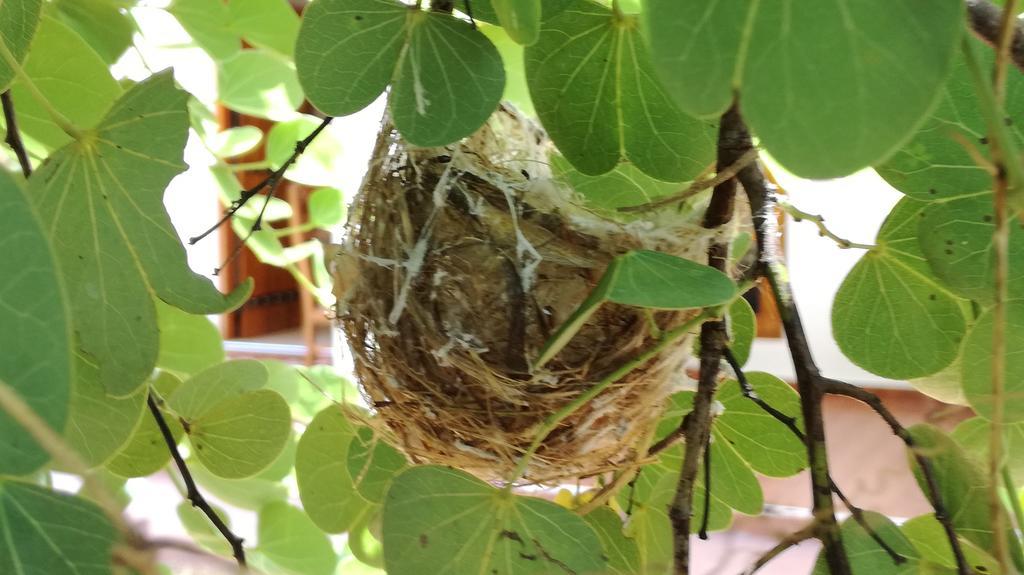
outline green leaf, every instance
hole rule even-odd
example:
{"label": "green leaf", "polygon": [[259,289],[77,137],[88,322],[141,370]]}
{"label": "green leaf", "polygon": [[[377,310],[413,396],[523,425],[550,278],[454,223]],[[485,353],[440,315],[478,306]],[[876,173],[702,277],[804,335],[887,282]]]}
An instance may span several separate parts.
{"label": "green leaf", "polygon": [[[993,332],[994,323],[992,310],[988,310],[979,317],[965,339],[961,374],[964,392],[969,403],[980,416],[990,419],[994,398],[992,394]],[[1002,399],[1004,423],[1015,423],[1024,422],[1024,403],[1016,399],[1024,396],[1024,300],[1018,299],[1007,302],[1005,340],[1006,350],[1004,395]]]}
{"label": "green leaf", "polygon": [[[991,424],[983,418],[977,416],[960,422],[950,435],[968,454],[975,456],[978,461],[987,461],[990,442]],[[1004,424],[1004,447],[1005,461],[1013,477],[1024,480],[1024,423]]]}
{"label": "green leaf", "polygon": [[114,64],[132,43],[133,24],[127,11],[123,12],[119,9],[120,3],[115,0],[56,0],[53,5],[56,16],[73,29],[94,49],[107,64]]}
{"label": "green leaf", "polygon": [[962,365],[962,357],[958,357],[955,361],[939,372],[927,376],[907,380],[915,389],[928,396],[945,403],[960,405],[968,405],[964,393],[961,379]]}
{"label": "green leaf", "polygon": [[[941,498],[957,532],[983,549],[989,549],[993,541],[988,503],[989,482],[984,472],[952,439],[933,426],[925,424],[916,424],[908,429],[913,439],[916,451],[929,458]],[[908,453],[908,458],[920,488],[926,492],[927,486],[914,458]]]}
{"label": "green leaf", "polygon": [[347,543],[350,551],[359,561],[369,566],[381,569],[384,569],[384,556],[383,547],[378,539],[376,538],[368,525],[361,525],[350,531],[347,537]]}
{"label": "green leaf", "polygon": [[290,408],[280,395],[270,390],[255,390],[220,402],[193,418],[189,418],[186,431],[196,456],[211,473],[224,478],[235,479],[252,476],[270,466],[282,452],[291,430]]}
{"label": "green leaf", "polygon": [[535,43],[539,37],[541,20],[541,0],[491,0],[491,4],[497,15],[498,21],[512,39],[523,45],[530,45]]}
{"label": "green leaf", "polygon": [[[995,294],[994,277],[995,258],[992,240],[995,229],[993,199],[990,193],[982,194],[929,204],[924,210],[918,229],[921,248],[934,274],[958,295],[986,304],[992,303]],[[1011,262],[1024,262],[1024,230],[1017,225],[1010,225],[1009,256]],[[1010,265],[1008,278],[1010,293],[1017,297],[1024,297],[1024,265]]]}
{"label": "green leaf", "polygon": [[278,566],[290,573],[297,575],[332,575],[339,560],[326,534],[319,529],[304,512],[284,502],[272,502],[260,510],[258,520],[258,550],[264,554]]}
{"label": "green leaf", "polygon": [[[176,508],[177,515],[183,527],[194,542],[213,553],[225,556],[231,556],[233,551],[230,545],[215,527],[205,513],[194,507],[187,501],[182,501]],[[219,506],[211,505],[215,513],[230,527],[231,523],[230,518]]]}
{"label": "green leaf", "polygon": [[273,481],[261,478],[257,476],[240,479],[227,479],[216,476],[206,469],[200,462],[190,457],[187,463],[193,476],[203,490],[226,504],[244,509],[257,511],[268,504],[277,501],[285,501],[288,497],[288,488],[280,481]]}
{"label": "green leaf", "polygon": [[[722,404],[724,411],[716,417],[713,427],[754,470],[765,475],[780,477],[794,475],[806,467],[806,452],[803,444],[790,429],[743,396],[738,381],[730,379],[721,385],[715,399]],[[765,402],[781,412],[797,420],[797,425],[802,429],[801,411],[799,397],[789,385],[775,376],[762,372],[750,372],[745,374],[749,383]]]}
{"label": "green leaf", "polygon": [[[335,185],[343,176],[344,169],[341,160],[343,153],[342,142],[328,129],[320,133],[285,173],[285,177],[296,182],[312,186],[324,186]],[[266,158],[274,169],[278,169],[293,154],[297,142],[306,138],[321,125],[322,120],[308,115],[303,115],[291,120],[275,124],[268,133],[266,147]]]}
{"label": "green leaf", "polygon": [[60,493],[41,487],[12,480],[0,481],[0,573],[62,575],[106,575],[111,573],[111,556],[117,537],[115,529],[97,506],[85,499]]}
{"label": "green leaf", "polygon": [[[162,469],[170,460],[170,453],[162,434],[150,413],[146,410],[139,425],[134,431],[122,449],[106,464],[106,468],[112,472],[123,477],[141,477],[150,475]],[[151,382],[152,387],[161,398],[169,397],[181,385],[181,381],[171,373],[159,372]],[[185,432],[179,421],[162,407],[163,415],[177,443]]]}
{"label": "green leaf", "polygon": [[293,471],[297,449],[297,438],[294,432],[289,434],[284,447],[281,452],[271,465],[256,475],[254,477],[271,481],[282,481]]}
{"label": "green leaf", "polygon": [[731,508],[748,515],[760,515],[764,505],[763,493],[757,479],[748,464],[737,452],[727,439],[724,431],[713,430],[710,448],[711,472],[711,488],[712,496]]}
{"label": "green leaf", "polygon": [[299,28],[299,17],[290,3],[277,0],[229,0],[228,5],[228,13],[231,28],[239,34],[250,44],[271,50],[292,59]]}
{"label": "green leaf", "polygon": [[127,397],[117,398],[107,395],[99,377],[98,369],[89,359],[79,353],[75,358],[75,384],[72,392],[70,414],[64,433],[68,445],[78,453],[89,467],[103,465],[126,445],[142,419],[148,390],[144,388]]}
{"label": "green leaf", "polygon": [[204,316],[191,314],[157,301],[156,306],[160,339],[160,347],[156,365],[160,369],[173,372],[181,377],[187,377],[224,361],[225,357],[222,340],[218,328]]}
{"label": "green leaf", "polygon": [[418,146],[441,146],[469,135],[479,128],[496,108],[504,87],[504,70],[498,51],[482,33],[452,15],[423,11],[392,0],[320,0],[306,10],[296,47],[296,62],[300,80],[311,102],[324,113],[335,116],[352,114],[374,101],[388,84],[392,85],[392,117],[396,127],[409,142]]}
{"label": "green leaf", "polygon": [[[874,533],[883,540],[895,551],[907,560],[901,564],[896,564],[891,557],[858,522],[851,518],[846,520],[841,527],[843,546],[850,561],[851,570],[854,575],[915,575],[919,573],[919,557],[916,549],[895,524],[882,514],[866,510],[863,515],[864,520],[870,525]],[[819,556],[812,575],[829,575],[829,570],[823,552]]]}
{"label": "green leaf", "polygon": [[644,15],[654,61],[667,88],[684,111],[700,116],[718,116],[730,106],[737,91],[745,117],[767,150],[789,170],[803,177],[822,178],[842,176],[882,161],[898,149],[927,116],[949,74],[963,27],[963,3],[953,2],[866,0],[853,4],[830,2],[751,2],[728,0],[712,3],[647,0]]}
{"label": "green leaf", "polygon": [[326,187],[314,190],[310,195],[308,201],[309,217],[310,223],[322,229],[330,229],[343,223],[346,212],[346,207],[343,194],[339,189]]}
{"label": "green leaf", "polygon": [[752,345],[756,335],[757,322],[756,315],[749,303],[743,298],[737,298],[730,306],[727,314],[729,331],[729,347],[737,361],[742,367],[749,358]]}
{"label": "green leaf", "polygon": [[607,300],[620,304],[659,309],[684,309],[705,307],[725,303],[735,296],[736,288],[732,281],[723,273],[709,266],[660,252],[645,250],[635,250],[616,258],[613,263],[614,271],[605,275],[609,278]]}
{"label": "green leaf", "polygon": [[[928,561],[949,569],[956,569],[956,562],[948,538],[942,525],[933,514],[926,514],[909,519],[903,523],[900,528],[904,535],[914,546],[922,560]],[[977,573],[999,573],[1000,569],[997,561],[986,552],[973,543],[962,536],[958,536],[958,540],[968,563]]]}
{"label": "green leaf", "polygon": [[[37,27],[42,4],[41,0],[8,0],[0,5],[0,40],[14,59],[19,64],[25,59]],[[0,90],[6,90],[16,75],[16,71],[5,58],[0,58]]]}
{"label": "green leaf", "polygon": [[[942,91],[938,106],[909,142],[876,170],[889,183],[903,193],[918,200],[949,199],[992,190],[992,176],[972,158],[964,144],[969,143],[985,158],[989,154],[984,143],[988,128],[977,97],[974,81],[960,49],[955,60],[952,74]],[[1007,78],[1006,116],[1015,122],[1009,129],[1019,143],[1024,143],[1019,123],[1024,120],[1024,78],[1017,74],[1009,74]],[[983,64],[987,69],[994,62],[994,51],[986,48],[974,52],[983,56]],[[969,40],[981,44],[978,39]]]}
{"label": "green leaf", "polygon": [[[575,192],[582,196],[588,206],[593,208],[615,212],[620,208],[646,204],[655,199],[679,192],[682,188],[680,184],[660,181],[647,175],[632,164],[620,164],[611,171],[597,176],[585,174],[575,169],[563,156],[555,154],[551,158],[553,172],[572,186]],[[616,213],[620,218],[624,215]]]}
{"label": "green leaf", "polygon": [[314,523],[327,533],[341,533],[366,520],[377,507],[360,495],[348,470],[348,451],[356,430],[338,406],[329,406],[315,416],[300,439],[296,456],[295,468],[299,494],[304,508]]}
{"label": "green leaf", "polygon": [[229,7],[220,0],[175,0],[168,9],[198,45],[217,61],[227,60],[239,53],[242,46],[239,34],[231,29]]}
{"label": "green leaf", "polygon": [[833,334],[842,352],[855,364],[875,374],[896,379],[916,378],[935,373],[950,365],[958,356],[966,324],[961,300],[948,292],[932,274],[918,246],[917,227],[921,212],[927,204],[904,198],[892,209],[877,237],[876,247],[867,252],[850,272],[837,292],[832,312]]}
{"label": "green leaf", "polygon": [[[8,385],[53,429],[63,429],[68,415],[72,382],[71,333],[66,301],[53,251],[27,194],[7,172],[0,171],[0,229],[5,230],[0,245],[5,252],[0,261],[0,337],[0,349],[6,350],[0,358],[0,380]],[[0,408],[0,474],[21,475],[30,473],[48,460],[49,456],[16,421]]]}
{"label": "green leaf", "polygon": [[582,518],[550,501],[513,495],[509,492],[495,488],[463,472],[439,466],[415,466],[398,476],[388,493],[383,513],[383,542],[387,572],[392,575],[418,574],[425,572],[441,574],[490,573],[496,570],[508,575],[560,572],[590,573],[603,571],[607,564],[598,537]]}
{"label": "green leaf", "polygon": [[585,0],[574,0],[564,12],[543,21],[538,41],[525,50],[526,74],[533,102],[544,126],[563,155],[582,173],[595,175],[611,171],[620,161],[627,160],[649,176],[668,181],[691,181],[713,161],[715,151],[713,126],[680,113],[655,77],[645,43],[640,36],[637,17],[629,15],[617,15],[601,5]]}
{"label": "green leaf", "polygon": [[601,541],[603,550],[608,559],[608,574],[631,575],[642,572],[639,551],[636,541],[625,536],[624,525],[617,512],[607,506],[603,506],[584,516],[584,520],[595,532]]}
{"label": "green leaf", "polygon": [[160,73],[133,87],[118,101],[96,129],[84,133],[82,141],[70,144],[55,154],[32,177],[29,184],[46,229],[50,230],[70,297],[71,308],[80,348],[97,362],[104,387],[110,395],[125,396],[134,392],[151,373],[158,354],[158,329],[153,294],[169,304],[193,313],[216,313],[237,307],[253,288],[249,280],[226,296],[218,292],[210,280],[189,270],[184,250],[164,208],[162,194],[169,181],[185,167],[181,160],[188,129],[184,93],[175,88],[170,73]]}
{"label": "green leaf", "polygon": [[[293,214],[293,208],[284,200],[273,196],[267,204],[266,194],[257,194],[236,212],[236,218],[246,219],[251,223],[263,209],[264,202],[267,206],[263,214],[263,222],[276,222],[291,218]],[[223,205],[230,205],[240,198],[242,186],[229,166],[221,165],[214,165],[208,172],[210,183],[217,187]],[[271,233],[268,229],[254,235],[264,233]]]}
{"label": "green leaf", "polygon": [[364,427],[358,429],[349,446],[347,457],[348,472],[358,492],[367,500],[374,503],[383,503],[385,493],[394,476],[408,465],[404,455],[386,442],[370,428]]}
{"label": "green leaf", "polygon": [[299,84],[293,64],[282,56],[263,50],[252,49],[244,50],[224,61],[218,67],[219,100],[227,107],[241,113],[277,121],[287,120],[295,116],[297,108],[303,103],[303,91]]}
{"label": "green leaf", "polygon": [[[74,31],[65,24],[50,16],[44,14],[24,67],[25,74],[48,102],[73,124],[80,127],[92,127],[99,121],[123,92],[108,70],[108,64]],[[48,112],[27,87],[24,79],[17,79],[11,88],[16,107],[18,126],[26,140],[26,144],[33,152],[43,155],[70,142],[72,138],[53,122]]]}
{"label": "green leaf", "polygon": [[245,393],[263,388],[268,382],[270,374],[263,362],[245,359],[229,361],[212,366],[187,380],[171,395],[167,399],[168,407],[181,417],[190,420],[198,418],[225,400],[237,398]]}
{"label": "green leaf", "polygon": [[257,126],[239,126],[211,134],[207,139],[206,143],[212,153],[219,158],[224,159],[236,157],[252,150],[263,140],[263,132]]}

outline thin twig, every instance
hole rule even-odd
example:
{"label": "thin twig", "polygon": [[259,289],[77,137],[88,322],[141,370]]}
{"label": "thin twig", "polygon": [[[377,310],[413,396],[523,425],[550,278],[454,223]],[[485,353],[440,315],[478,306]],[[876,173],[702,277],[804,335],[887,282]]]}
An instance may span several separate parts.
{"label": "thin twig", "polygon": [[690,198],[703,191],[715,187],[736,177],[740,170],[754,161],[758,156],[758,149],[752,148],[742,155],[736,161],[719,171],[715,176],[705,179],[699,179],[682,191],[645,204],[618,208],[618,211],[626,213],[652,211],[664,206],[680,202]]}
{"label": "thin twig", "polygon": [[802,542],[816,537],[818,526],[818,522],[816,519],[799,530],[789,534],[778,542],[778,544],[773,547],[756,560],[756,561],[750,568],[745,571],[743,575],[752,575],[757,571],[779,555],[790,548],[797,545]]}
{"label": "thin twig", "polygon": [[246,562],[243,539],[234,534],[208,502],[199,490],[185,462],[177,448],[177,444],[169,427],[153,394],[151,392],[147,398],[148,407],[163,437],[177,468],[186,487],[186,495],[192,506],[203,512],[232,548],[233,555],[239,566],[246,566]]}
{"label": "thin twig", "polygon": [[[1005,30],[1004,10],[986,0],[966,0],[969,23],[972,31],[977,37],[991,46],[998,47]],[[1009,55],[1016,66],[1024,72],[1024,29],[1019,22],[1014,22],[1009,42]],[[1015,14],[1014,10],[1008,10],[1007,14]]]}
{"label": "thin twig", "polygon": [[864,389],[845,382],[822,377],[821,385],[823,393],[848,397],[861,401],[877,413],[886,423],[894,434],[901,439],[910,451],[919,467],[927,487],[925,494],[933,508],[935,517],[943,527],[955,558],[959,575],[971,575],[972,571],[968,565],[950,517],[941,496],[936,475],[929,459],[920,453],[912,436],[884,405],[878,396]]}
{"label": "thin twig", "polygon": [[263,215],[270,200],[274,195],[278,184],[290,166],[304,153],[306,149],[315,139],[332,121],[333,117],[328,116],[322,120],[321,124],[305,138],[297,142],[293,152],[280,167],[254,186],[241,191],[238,199],[234,200],[226,210],[223,216],[212,226],[200,234],[189,239],[189,244],[193,245],[208,236],[231,219],[246,203],[264,189],[268,190],[267,197],[257,218],[251,227],[250,234],[261,229]]}
{"label": "thin twig", "polygon": [[809,213],[801,210],[789,203],[780,201],[777,205],[797,222],[805,220],[814,223],[817,227],[819,231],[819,236],[828,238],[832,240],[842,249],[852,249],[850,248],[870,250],[876,246],[868,244],[856,243],[841,237],[830,231],[825,225],[823,216]]}
{"label": "thin twig", "polygon": [[22,173],[26,179],[31,176],[32,170],[31,164],[20,134],[17,123],[14,105],[10,90],[6,90],[0,96],[0,101],[2,105],[6,129],[5,143],[10,147],[17,157]]}
{"label": "thin twig", "polygon": [[[761,398],[750,383],[731,350],[732,349],[725,348],[725,357],[736,377],[741,389],[742,394],[775,419],[784,425],[802,442],[806,442],[806,437],[797,424],[796,418],[785,414],[772,406]],[[830,489],[843,503],[848,509],[854,519],[884,551],[888,554],[896,565],[904,563],[906,559],[887,543],[867,521],[861,508],[853,504],[830,475],[829,480]]]}

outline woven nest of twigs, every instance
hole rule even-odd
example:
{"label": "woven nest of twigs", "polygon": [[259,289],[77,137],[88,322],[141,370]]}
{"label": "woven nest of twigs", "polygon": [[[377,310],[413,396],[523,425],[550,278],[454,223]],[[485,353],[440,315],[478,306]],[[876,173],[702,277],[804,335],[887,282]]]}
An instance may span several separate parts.
{"label": "woven nest of twigs", "polygon": [[[591,212],[571,188],[553,179],[547,162],[551,146],[541,129],[509,107],[502,106],[475,135],[445,148],[414,148],[405,144],[385,119],[367,175],[350,211],[346,241],[334,262],[338,300],[337,316],[351,347],[359,383],[383,425],[413,461],[451,465],[486,479],[506,478],[536,435],[543,420],[656,341],[644,310],[606,303],[555,358],[539,369],[531,369],[532,360],[558,326],[584,301],[613,257],[634,248],[653,249],[704,262],[708,237],[716,233],[672,213],[626,222]],[[592,475],[636,461],[647,448],[666,398],[686,382],[682,368],[691,348],[686,341],[635,370],[574,413],[546,438],[525,473],[529,481],[546,482]],[[691,318],[693,312],[659,311],[652,316],[661,331]]]}

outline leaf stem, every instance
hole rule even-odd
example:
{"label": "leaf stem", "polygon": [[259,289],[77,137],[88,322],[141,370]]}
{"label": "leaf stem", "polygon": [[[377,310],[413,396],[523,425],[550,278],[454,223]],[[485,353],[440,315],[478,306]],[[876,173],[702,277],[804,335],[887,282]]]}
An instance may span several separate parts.
{"label": "leaf stem", "polygon": [[20,63],[10,51],[5,42],[0,41],[0,57],[12,70],[39,105],[44,109],[54,123],[73,139],[80,140],[83,132],[58,110],[57,110],[26,73]]}
{"label": "leaf stem", "polygon": [[147,405],[161,433],[175,464],[186,487],[187,498],[193,506],[203,512],[231,546],[234,558],[240,567],[246,567],[246,559],[243,544],[243,539],[234,534],[219,515],[206,500],[198,488],[187,466],[178,449],[177,444],[153,393],[151,391],[147,397]]}

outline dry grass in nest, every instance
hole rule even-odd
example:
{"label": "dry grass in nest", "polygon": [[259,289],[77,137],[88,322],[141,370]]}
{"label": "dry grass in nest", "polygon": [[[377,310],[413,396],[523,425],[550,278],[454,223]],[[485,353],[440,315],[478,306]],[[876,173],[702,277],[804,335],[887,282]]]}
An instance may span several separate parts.
{"label": "dry grass in nest", "polygon": [[[359,383],[389,431],[413,461],[451,465],[487,479],[507,478],[544,419],[655,342],[645,311],[606,303],[550,363],[531,371],[531,361],[550,336],[588,295],[613,257],[631,249],[647,247],[703,262],[709,230],[670,215],[658,222],[620,222],[589,212],[568,187],[553,180],[547,163],[550,145],[540,128],[504,106],[473,137],[444,148],[415,149],[405,145],[389,125],[382,127],[369,172],[350,212],[346,244],[334,262],[338,300],[338,316],[352,350]],[[567,418],[544,441],[525,473],[529,481],[546,482],[591,475],[635,461],[646,449],[667,396],[680,388],[690,345],[685,342],[642,365]],[[677,326],[695,313],[661,311],[652,316],[661,330]]]}

